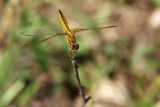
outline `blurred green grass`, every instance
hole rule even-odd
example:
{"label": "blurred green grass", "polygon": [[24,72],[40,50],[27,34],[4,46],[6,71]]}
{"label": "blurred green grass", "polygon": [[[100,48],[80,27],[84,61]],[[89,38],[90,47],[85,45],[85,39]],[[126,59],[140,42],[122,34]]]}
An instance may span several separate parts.
{"label": "blurred green grass", "polygon": [[[27,107],[28,101],[32,100],[38,89],[38,84],[37,80],[40,75],[46,74],[50,75],[51,79],[53,83],[52,93],[56,94],[63,84],[69,84],[69,85],[77,88],[77,84],[75,79],[72,66],[69,57],[68,52],[68,47],[64,37],[57,37],[44,43],[34,46],[24,50],[20,50],[19,47],[29,42],[37,40],[37,38],[33,37],[24,37],[18,33],[24,30],[45,27],[53,27],[57,26],[58,17],[57,12],[58,6],[64,5],[67,1],[55,2],[49,2],[44,5],[40,1],[36,0],[37,1],[28,1],[28,4],[23,6],[18,18],[15,17],[14,21],[18,22],[15,28],[12,29],[8,32],[10,36],[9,41],[3,53],[2,58],[0,65],[0,103],[1,107],[6,107],[11,105],[15,105],[15,107]],[[127,74],[134,78],[135,85],[131,88],[131,94],[134,96],[131,102],[136,107],[151,107],[155,105],[156,94],[158,94],[159,86],[158,78],[150,79],[153,75],[157,74],[160,66],[159,61],[155,56],[156,50],[157,48],[152,44],[144,44],[136,47],[131,41],[133,40],[128,37],[122,37],[114,42],[107,43],[102,40],[104,39],[100,37],[101,44],[95,49],[92,45],[92,41],[96,40],[96,35],[102,35],[101,32],[92,31],[92,32],[81,33],[85,36],[78,37],[78,43],[80,44],[80,48],[77,55],[78,62],[80,75],[82,82],[83,86],[88,90],[92,91],[91,86],[96,84],[97,85],[105,78],[111,78],[119,72],[123,73],[123,69],[121,72],[121,67],[125,67],[127,70]],[[68,7],[63,8],[66,18],[69,19],[68,24],[73,19],[81,23],[87,22],[91,19],[89,15],[77,7],[73,6],[69,11],[64,9]],[[112,3],[104,2],[104,7],[96,13],[95,17],[107,16],[111,13],[114,6]],[[151,88],[154,87],[149,94],[144,92],[144,87],[148,84],[148,81],[156,81],[155,85],[151,86]],[[159,6],[158,0],[151,0],[158,6]],[[98,62],[99,55],[102,60]],[[103,14],[106,9],[109,10],[104,14]],[[68,5],[74,5],[70,2],[69,2]],[[52,15],[50,10],[54,10]],[[119,3],[117,0],[113,3]],[[143,98],[145,95],[148,99]],[[45,13],[46,11],[50,11],[49,13]],[[127,1],[123,0],[124,4]],[[74,17],[71,20],[70,17]],[[7,5],[7,2],[4,3]]]}

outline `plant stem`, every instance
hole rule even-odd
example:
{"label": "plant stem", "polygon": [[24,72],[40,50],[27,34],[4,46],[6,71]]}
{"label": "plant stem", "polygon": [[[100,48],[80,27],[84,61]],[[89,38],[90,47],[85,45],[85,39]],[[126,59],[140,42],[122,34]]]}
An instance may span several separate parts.
{"label": "plant stem", "polygon": [[75,76],[77,80],[79,88],[79,92],[81,97],[83,101],[83,102],[81,106],[81,107],[85,107],[83,106],[91,99],[90,95],[88,98],[85,98],[84,89],[82,85],[81,86],[81,82],[79,76],[78,70],[78,66],[76,62],[76,58],[74,55],[72,58],[71,56],[71,61],[73,65],[75,73]]}

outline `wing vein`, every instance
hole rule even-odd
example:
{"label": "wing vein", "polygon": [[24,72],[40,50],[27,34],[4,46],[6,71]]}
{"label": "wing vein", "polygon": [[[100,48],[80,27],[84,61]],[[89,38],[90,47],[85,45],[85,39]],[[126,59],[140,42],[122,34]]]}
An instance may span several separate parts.
{"label": "wing vein", "polygon": [[41,42],[46,41],[56,36],[61,35],[66,35],[66,33],[59,33],[55,35],[49,37],[36,42],[26,44],[19,48],[22,49],[28,48],[28,47],[33,45],[43,43]]}

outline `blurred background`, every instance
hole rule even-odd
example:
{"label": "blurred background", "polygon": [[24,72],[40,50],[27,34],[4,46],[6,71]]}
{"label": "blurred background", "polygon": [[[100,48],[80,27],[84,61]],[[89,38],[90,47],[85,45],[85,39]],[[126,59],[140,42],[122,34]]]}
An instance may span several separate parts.
{"label": "blurred background", "polygon": [[93,98],[85,105],[88,107],[160,107],[160,78],[159,74],[160,70],[160,0],[0,0],[0,107],[78,107],[81,100],[79,94],[78,85],[74,75],[72,64],[70,60],[68,46],[65,39],[65,36],[59,36],[38,45],[32,46],[26,49],[20,49],[20,47],[27,43],[30,43],[39,39],[36,37],[26,37],[20,34],[20,32],[30,29],[46,28],[61,29],[60,26],[57,10],[61,9],[65,16],[70,27],[73,28],[91,20],[116,14],[121,15],[121,18],[113,24],[119,27],[95,31],[88,31],[77,34],[77,41],[80,46],[77,56],[80,76],[82,84],[85,88],[85,95]]}

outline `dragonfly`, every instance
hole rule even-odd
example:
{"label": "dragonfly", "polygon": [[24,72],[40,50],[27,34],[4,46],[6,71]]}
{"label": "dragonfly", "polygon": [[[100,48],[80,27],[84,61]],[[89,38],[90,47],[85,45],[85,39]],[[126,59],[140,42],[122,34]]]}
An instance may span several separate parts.
{"label": "dragonfly", "polygon": [[[27,31],[21,32],[22,35],[27,36],[37,36],[50,35],[50,34],[53,36],[50,36],[41,40],[31,43],[26,44],[21,47],[21,49],[29,47],[36,44],[39,44],[52,38],[57,36],[66,35],[66,40],[69,47],[69,54],[72,58],[73,57],[76,55],[79,48],[79,44],[77,44],[76,39],[75,33],[76,34],[78,32],[90,30],[98,30],[110,28],[116,27],[118,26],[112,26],[114,25],[100,27],[92,26],[92,25],[88,27],[84,27],[74,28],[70,29],[68,25],[67,21],[64,15],[60,9],[58,9],[58,14],[59,18],[63,31],[60,32],[55,34],[53,32],[49,32],[52,30],[47,31],[49,30],[41,29],[35,29]],[[119,15],[114,15],[116,16],[104,18],[97,21],[95,21],[99,24],[101,24],[117,21],[121,16]],[[56,29],[55,29],[51,31],[56,31]],[[81,27],[83,25],[82,23]],[[92,24],[92,21],[91,22]]]}

